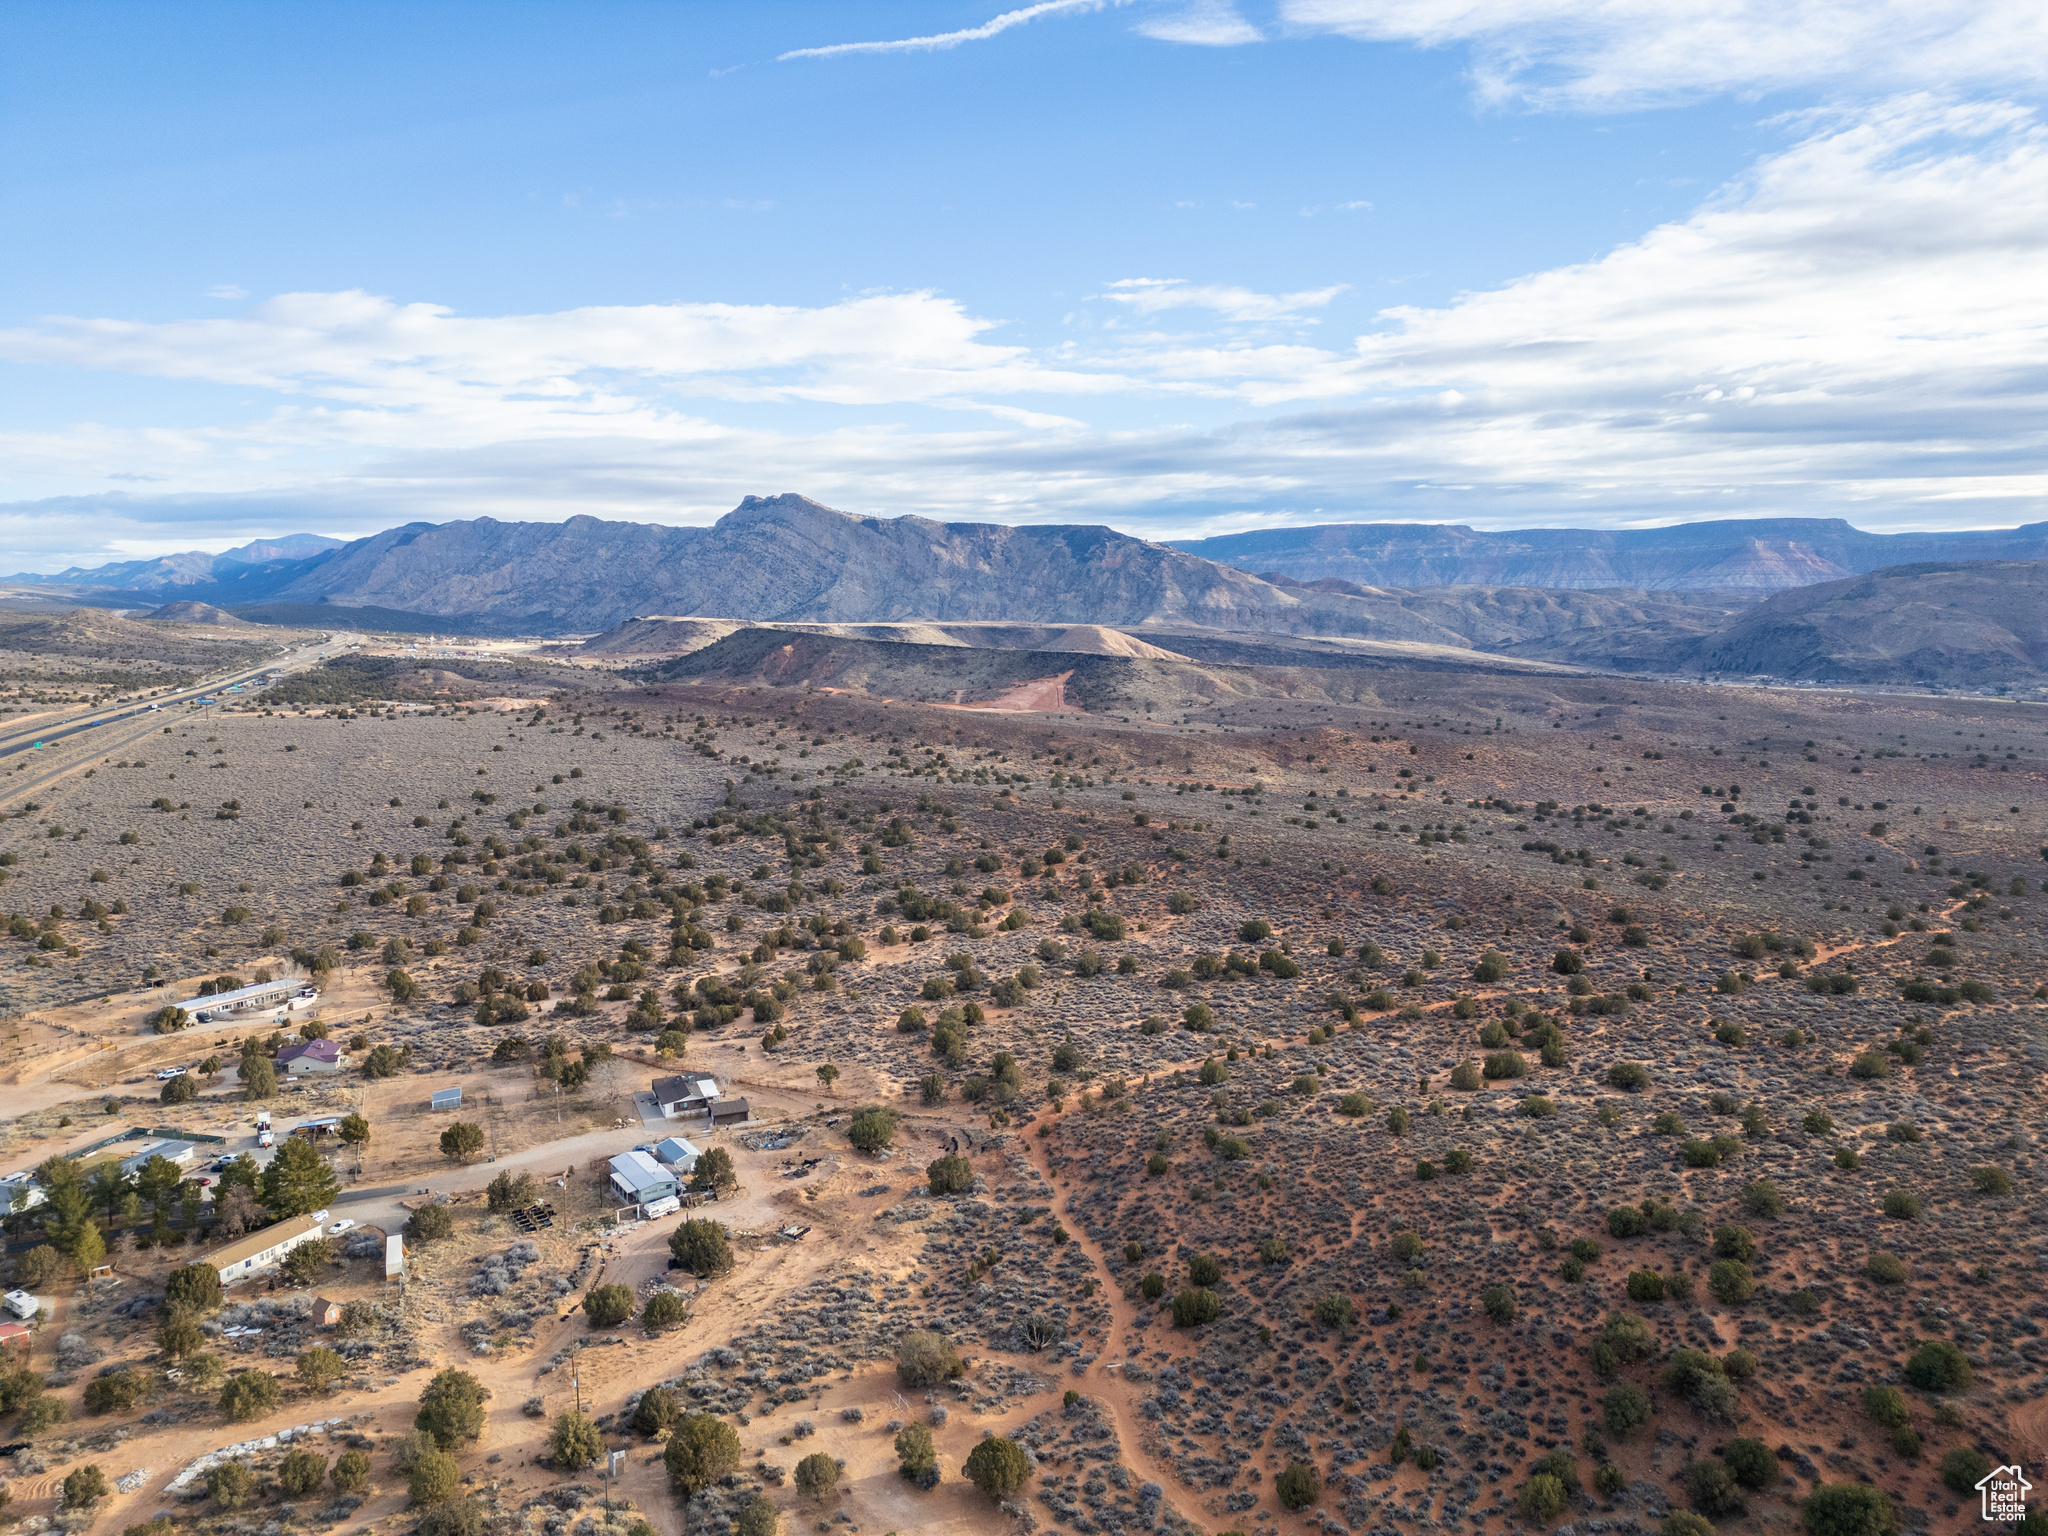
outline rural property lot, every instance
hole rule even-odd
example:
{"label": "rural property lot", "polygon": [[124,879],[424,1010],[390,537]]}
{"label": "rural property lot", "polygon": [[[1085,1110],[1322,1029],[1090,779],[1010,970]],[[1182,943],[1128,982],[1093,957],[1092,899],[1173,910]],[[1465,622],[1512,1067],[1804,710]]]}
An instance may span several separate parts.
{"label": "rural property lot", "polygon": [[[98,1525],[398,1530],[420,1520],[413,1419],[428,1383],[459,1370],[489,1393],[433,1517],[456,1531],[731,1530],[764,1497],[792,1529],[1170,1531],[1649,1529],[1690,1508],[1724,1531],[1790,1532],[1817,1485],[1880,1488],[1908,1529],[1960,1530],[1977,1518],[1961,1468],[2044,1460],[2041,1139],[2048,721],[2033,705],[1406,668],[1378,667],[1349,699],[1229,693],[1081,713],[1056,678],[979,711],[849,692],[599,675],[540,704],[303,707],[257,698],[47,765],[33,794],[0,801],[3,1174],[70,1158],[87,1207],[16,1210],[9,1258],[48,1307],[7,1390],[13,1518],[66,1524],[64,1478],[99,1466]],[[276,1127],[360,1115],[368,1141],[313,1144],[333,1179],[331,1252],[235,1286],[181,1338],[170,1276],[286,1206],[276,1178],[147,1192],[98,1174],[163,1130],[200,1137],[201,1160],[250,1155],[262,1109]],[[657,1141],[649,1085],[681,1070],[711,1074],[751,1119],[682,1133],[733,1162],[721,1199],[641,1222],[606,1183],[606,1158]],[[271,975],[312,983],[316,1007],[170,1027],[169,1004]],[[738,1437],[739,1457],[685,1503],[662,1457],[682,1414],[714,1414]],[[281,1430],[318,1424],[305,1438],[329,1463],[360,1450],[368,1472],[294,1492]],[[999,1508],[963,1471],[988,1435],[1022,1449],[1024,1478]],[[549,1448],[565,1413],[627,1455],[613,1482]],[[942,1334],[961,1368],[927,1381],[897,1364],[908,1331]],[[723,1228],[731,1264],[670,1265],[685,1220]],[[248,1441],[249,1493],[181,1473],[206,1454]],[[275,1059],[304,1035],[340,1045],[341,1069],[294,1078]],[[936,1485],[899,1472],[898,1431],[929,1428]],[[222,1380],[279,1378],[248,1418],[229,1421]],[[88,1287],[73,1261],[92,1227],[113,1276]],[[295,1367],[316,1346],[340,1356],[339,1374],[309,1386]],[[592,1320],[583,1300],[619,1285],[631,1320]],[[408,1230],[405,1283],[386,1284],[384,1237]]]}

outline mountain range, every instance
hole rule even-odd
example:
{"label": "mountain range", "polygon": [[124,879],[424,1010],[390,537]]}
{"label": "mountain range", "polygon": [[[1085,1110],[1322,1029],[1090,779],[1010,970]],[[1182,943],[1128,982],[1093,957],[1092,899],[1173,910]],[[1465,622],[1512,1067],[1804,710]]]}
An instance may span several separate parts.
{"label": "mountain range", "polygon": [[134,591],[164,591],[185,586],[207,586],[243,573],[248,568],[299,562],[327,550],[343,547],[344,541],[321,535],[302,533],[260,540],[216,554],[192,551],[90,568],[75,567],[52,575],[22,574],[3,579],[13,582],[79,586]]}
{"label": "mountain range", "polygon": [[[309,534],[256,542],[219,555],[187,554],[41,578],[38,589],[105,606],[209,604],[261,622],[550,635],[604,632],[610,654],[682,653],[730,631],[733,620],[754,625],[951,627],[949,634],[869,634],[864,638],[1035,650],[1039,642],[975,631],[975,626],[1098,627],[1097,637],[1132,630],[1176,650],[1172,631],[1417,647],[1618,669],[1946,682],[2033,677],[2048,670],[2042,632],[2048,524],[1985,533],[1872,535],[1835,520],[1721,522],[1632,531],[1545,530],[1486,535],[1463,527],[1348,525],[1272,530],[1169,546],[1097,526],[1015,526],[849,516],[799,496],[751,497],[710,527],[673,527],[576,517],[560,523],[409,524],[344,544]],[[697,638],[703,620],[727,626]]]}
{"label": "mountain range", "polygon": [[1174,544],[1181,550],[1247,570],[1277,573],[1301,582],[1405,589],[1476,585],[1575,590],[1622,588],[1650,591],[1706,591],[1762,595],[1849,577],[1890,566],[1928,562],[2048,559],[2048,522],[2001,530],[1873,535],[1838,519],[1719,520],[1636,530],[1545,529],[1485,533],[1462,525],[1340,524],[1258,530]]}

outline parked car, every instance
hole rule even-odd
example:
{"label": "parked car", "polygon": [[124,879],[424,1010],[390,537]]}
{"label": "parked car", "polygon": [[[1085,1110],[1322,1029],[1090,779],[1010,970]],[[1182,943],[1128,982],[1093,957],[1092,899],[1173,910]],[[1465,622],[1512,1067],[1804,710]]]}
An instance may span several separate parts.
{"label": "parked car", "polygon": [[328,1225],[327,1232],[331,1235],[337,1235],[353,1229],[357,1224],[356,1220],[343,1218]]}
{"label": "parked car", "polygon": [[183,1075],[187,1075],[190,1069],[184,1066],[163,1068],[154,1075],[158,1081],[166,1081]]}

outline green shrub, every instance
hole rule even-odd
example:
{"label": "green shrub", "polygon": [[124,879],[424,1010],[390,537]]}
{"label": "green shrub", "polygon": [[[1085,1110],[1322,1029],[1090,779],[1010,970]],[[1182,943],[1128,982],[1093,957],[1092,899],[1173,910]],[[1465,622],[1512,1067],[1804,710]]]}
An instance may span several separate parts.
{"label": "green shrub", "polygon": [[692,1219],[682,1222],[667,1240],[671,1255],[692,1273],[701,1278],[713,1278],[727,1273],[733,1268],[734,1258],[725,1227],[713,1219]]}
{"label": "green shrub", "polygon": [[943,1335],[927,1330],[908,1330],[900,1338],[897,1354],[897,1372],[902,1385],[913,1390],[928,1388],[964,1375],[964,1367],[955,1349]]}
{"label": "green shrub", "polygon": [[1873,1254],[1867,1259],[1862,1271],[1865,1277],[1875,1283],[1885,1285],[1902,1284],[1906,1278],[1906,1267],[1898,1257],[1890,1253],[1880,1252]]}
{"label": "green shrub", "polygon": [[1727,1467],[1719,1461],[1697,1459],[1685,1468],[1684,1478],[1688,1502],[1695,1511],[1710,1518],[1740,1516],[1747,1512],[1746,1502],[1739,1487]]}
{"label": "green shrub", "polygon": [[1485,1058],[1482,1069],[1483,1076],[1489,1080],[1504,1080],[1519,1079],[1528,1075],[1527,1060],[1518,1052],[1510,1050],[1489,1053]]}
{"label": "green shrub", "polygon": [[798,1492],[807,1498],[821,1499],[836,1489],[842,1470],[834,1458],[821,1452],[806,1456],[798,1462],[795,1472],[795,1482]]}
{"label": "green shrub", "polygon": [[1971,1168],[1972,1185],[1977,1193],[1989,1196],[2006,1196],[2012,1193],[2012,1181],[2003,1169],[1990,1165]]}
{"label": "green shrub", "polygon": [[260,1418],[275,1408],[280,1399],[280,1390],[276,1379],[266,1371],[250,1369],[235,1373],[223,1386],[219,1402],[222,1412],[230,1422],[238,1423]]}
{"label": "green shrub", "polygon": [[1546,1473],[1538,1473],[1525,1484],[1517,1496],[1517,1508],[1525,1519],[1546,1526],[1555,1521],[1567,1507],[1567,1494],[1559,1478]]}
{"label": "green shrub", "polygon": [[851,1144],[860,1151],[873,1152],[890,1146],[899,1118],[894,1110],[880,1106],[869,1106],[855,1112],[849,1121],[846,1134]]}
{"label": "green shrub", "polygon": [[1025,1452],[1010,1439],[992,1437],[980,1441],[966,1459],[963,1470],[968,1479],[992,1502],[1001,1503],[1009,1499],[1022,1485],[1031,1467]]}
{"label": "green shrub", "polygon": [[1630,1300],[1639,1303],[1655,1303],[1665,1300],[1666,1286],[1664,1277],[1655,1271],[1639,1270],[1630,1273],[1627,1278],[1626,1287]]}
{"label": "green shrub", "polygon": [[1940,1465],[1940,1479],[1951,1491],[1965,1498],[1975,1490],[1975,1485],[1993,1469],[1989,1460],[1974,1448],[1965,1447],[1952,1450],[1944,1456]]}
{"label": "green shrub", "polygon": [[1606,1075],[1606,1081],[1610,1087],[1627,1092],[1637,1092],[1647,1087],[1649,1082],[1649,1072],[1644,1064],[1632,1062],[1616,1062],[1610,1066]]}
{"label": "green shrub", "polygon": [[1220,1298],[1212,1291],[1199,1287],[1188,1287],[1177,1294],[1172,1305],[1172,1314],[1175,1327],[1186,1328],[1202,1326],[1215,1321],[1222,1313]]}
{"label": "green shrub", "polygon": [[937,1469],[937,1455],[932,1435],[925,1425],[912,1423],[897,1433],[893,1446],[899,1460],[899,1474],[907,1479],[916,1480],[923,1474]]}
{"label": "green shrub", "polygon": [[1801,1504],[1801,1513],[1807,1536],[1896,1536],[1899,1527],[1888,1494],[1873,1486],[1861,1483],[1826,1485],[1818,1488]]}
{"label": "green shrub", "polygon": [[1648,1228],[1647,1220],[1641,1210],[1635,1206],[1623,1205],[1610,1210],[1607,1219],[1607,1228],[1611,1236],[1617,1239],[1624,1240],[1641,1236]]}
{"label": "green shrub", "polygon": [[1743,1210],[1753,1216],[1774,1219],[1784,1214],[1788,1208],[1788,1203],[1782,1193],[1773,1183],[1767,1180],[1758,1180],[1745,1187],[1740,1198]]}
{"label": "green shrub", "polygon": [[1714,1422],[1734,1423],[1739,1410],[1739,1402],[1721,1361],[1701,1351],[1690,1349],[1678,1349],[1669,1357],[1664,1374],[1666,1388],[1682,1398],[1704,1417]]}
{"label": "green shrub", "polygon": [[1609,1434],[1621,1438],[1648,1423],[1652,1415],[1652,1401],[1641,1388],[1632,1383],[1622,1382],[1610,1389],[1601,1400],[1603,1423]]}
{"label": "green shrub", "polygon": [[1513,1321],[1517,1312],[1517,1304],[1514,1292],[1503,1284],[1486,1287],[1480,1294],[1480,1301],[1489,1318],[1498,1325],[1505,1325]]}
{"label": "green shrub", "polygon": [[1727,1224],[1716,1228],[1713,1235],[1713,1251],[1717,1257],[1739,1260],[1746,1263],[1754,1256],[1755,1246],[1752,1234],[1744,1227],[1734,1224]]}
{"label": "green shrub", "polygon": [[1309,1507],[1315,1503],[1320,1494],[1320,1481],[1314,1466],[1296,1460],[1290,1463],[1275,1479],[1275,1493],[1280,1503],[1289,1511],[1298,1511]]}
{"label": "green shrub", "polygon": [[438,1448],[447,1451],[480,1438],[485,1422],[482,1404],[490,1395],[475,1377],[457,1369],[444,1369],[432,1379],[422,1394],[414,1422],[417,1429],[431,1436]]}
{"label": "green shrub", "polygon": [[1316,1301],[1314,1310],[1317,1321],[1326,1328],[1341,1329],[1348,1327],[1355,1317],[1355,1308],[1350,1298],[1340,1292],[1327,1292]]}
{"label": "green shrub", "polygon": [[1958,1346],[1946,1340],[1931,1340],[1922,1344],[1909,1359],[1905,1367],[1906,1381],[1919,1390],[1938,1393],[1955,1393],[1967,1389],[1972,1383],[1972,1371],[1966,1356]]}
{"label": "green shrub", "polygon": [[1916,1220],[1922,1214],[1922,1206],[1917,1196],[1905,1189],[1895,1188],[1886,1193],[1883,1204],[1884,1213],[1890,1218],[1902,1220]]}
{"label": "green shrub", "polygon": [[1740,1260],[1718,1260],[1709,1268],[1708,1285],[1715,1297],[1725,1305],[1738,1305],[1751,1299],[1756,1291],[1754,1277],[1748,1266]]}
{"label": "green shrub", "polygon": [[631,1287],[621,1284],[596,1286],[584,1296],[582,1307],[591,1326],[595,1328],[615,1327],[629,1320],[634,1312],[635,1296]]}
{"label": "green shrub", "polygon": [[1774,1484],[1779,1476],[1775,1458],[1763,1441],[1754,1438],[1740,1437],[1730,1441],[1722,1452],[1729,1471],[1739,1486],[1752,1491],[1759,1491]]}

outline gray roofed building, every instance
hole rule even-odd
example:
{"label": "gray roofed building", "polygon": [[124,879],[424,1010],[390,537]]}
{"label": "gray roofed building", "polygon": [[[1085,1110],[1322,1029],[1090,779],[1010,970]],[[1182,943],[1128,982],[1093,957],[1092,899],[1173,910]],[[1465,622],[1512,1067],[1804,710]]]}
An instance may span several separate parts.
{"label": "gray roofed building", "polygon": [[610,1182],[613,1188],[626,1203],[641,1205],[679,1194],[679,1184],[674,1174],[643,1152],[631,1151],[613,1157],[609,1160]]}

